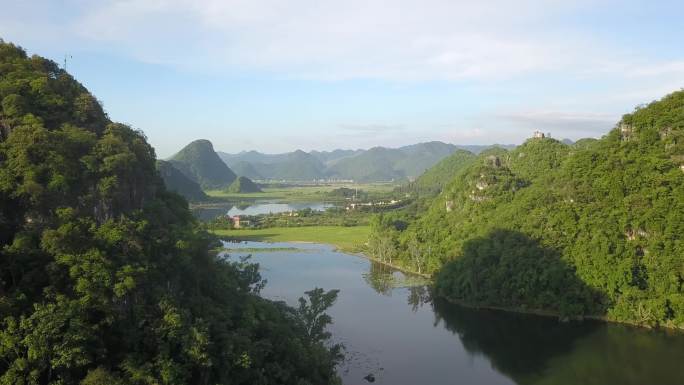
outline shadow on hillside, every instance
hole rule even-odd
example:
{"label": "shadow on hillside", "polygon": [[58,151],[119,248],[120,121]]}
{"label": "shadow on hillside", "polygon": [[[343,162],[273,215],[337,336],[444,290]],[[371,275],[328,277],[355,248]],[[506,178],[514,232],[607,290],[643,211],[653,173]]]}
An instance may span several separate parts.
{"label": "shadow on hillside", "polygon": [[605,314],[607,302],[605,295],[587,285],[576,276],[574,268],[562,259],[559,251],[542,245],[537,241],[518,231],[499,229],[494,229],[484,236],[471,239],[464,244],[462,257],[445,265],[436,277],[435,290],[437,295],[460,302],[486,307],[487,306],[510,308],[522,310],[541,310],[557,314],[563,318]]}
{"label": "shadow on hillside", "polygon": [[[559,251],[542,245],[537,241],[518,231],[495,229],[484,236],[471,239],[464,244],[462,257],[448,264],[437,274],[435,285],[436,298],[433,303],[437,323],[443,319],[445,328],[459,335],[466,349],[473,354],[483,353],[490,358],[492,365],[518,382],[526,383],[543,372],[551,359],[570,352],[578,339],[591,333],[601,326],[599,322],[591,321],[564,323],[558,319],[604,314],[607,301],[604,295],[589,287],[576,276],[574,268],[563,260]],[[541,310],[558,316],[550,317],[501,311],[469,308],[446,302],[443,298],[483,307],[498,307],[522,310]]]}

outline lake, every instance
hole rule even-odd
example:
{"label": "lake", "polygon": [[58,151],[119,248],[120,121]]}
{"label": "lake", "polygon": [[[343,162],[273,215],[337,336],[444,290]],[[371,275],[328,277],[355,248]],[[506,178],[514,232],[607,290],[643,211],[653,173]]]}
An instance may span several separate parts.
{"label": "lake", "polygon": [[302,210],[308,208],[317,211],[322,211],[335,206],[331,203],[317,202],[290,202],[286,203],[267,201],[252,201],[250,202],[235,202],[218,205],[196,207],[192,210],[194,215],[199,219],[204,221],[208,221],[222,215],[228,215],[232,216],[239,215],[256,215],[274,213],[279,213]]}
{"label": "lake", "polygon": [[[329,246],[312,244],[243,242],[224,244],[231,249],[232,258],[242,254],[239,248],[251,248],[252,261],[260,264],[262,275],[268,282],[262,293],[264,297],[285,301],[292,306],[304,292],[315,287],[340,290],[337,302],[329,311],[335,322],[330,329],[336,341],[346,345],[346,362],[338,369],[345,385],[369,384],[363,377],[373,373],[376,384],[410,385],[471,384],[495,384],[668,385],[684,385],[684,335],[642,329],[593,321],[562,323],[553,318],[496,311],[470,309],[431,299],[425,286],[401,287],[413,281],[402,274],[357,256],[336,252]],[[260,248],[277,248],[273,251],[253,251]]]}

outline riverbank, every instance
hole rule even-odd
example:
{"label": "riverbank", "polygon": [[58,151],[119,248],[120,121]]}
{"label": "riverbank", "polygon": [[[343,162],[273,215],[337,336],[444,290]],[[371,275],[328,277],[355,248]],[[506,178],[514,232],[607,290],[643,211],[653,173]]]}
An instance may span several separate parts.
{"label": "riverbank", "polygon": [[[370,230],[369,226],[355,226],[351,227],[337,226],[307,226],[305,227],[278,227],[258,229],[212,230],[215,235],[231,240],[271,242],[300,242],[330,244],[340,251],[353,254],[381,264],[409,275],[418,276],[429,280],[433,277],[428,274],[423,274],[401,266],[377,259],[363,252]],[[649,329],[659,329],[676,332],[684,331],[684,328],[673,325],[661,325],[655,326],[625,321],[619,321],[604,315],[586,315],[571,317],[565,317],[561,314],[550,310],[475,304],[446,297],[440,296],[444,300],[463,307],[534,315],[555,318],[561,321],[574,321],[591,320],[609,323],[614,323]]]}
{"label": "riverbank", "polygon": [[642,324],[630,321],[624,321],[616,320],[604,315],[592,315],[570,316],[564,316],[557,312],[541,309],[530,309],[515,307],[498,306],[481,304],[475,304],[443,296],[438,297],[450,303],[464,307],[478,310],[482,309],[506,312],[541,316],[546,317],[555,318],[562,322],[578,321],[580,322],[586,320],[597,321],[606,323],[619,324],[643,329],[656,330],[662,330],[668,332],[679,333],[684,332],[684,327],[679,327],[675,325],[654,325]]}
{"label": "riverbank", "polygon": [[257,200],[268,200],[286,203],[289,202],[346,202],[345,197],[335,196],[329,194],[336,189],[343,188],[357,189],[371,194],[384,196],[384,194],[391,193],[396,186],[394,183],[379,183],[335,183],[306,185],[276,186],[262,185],[262,192],[248,193],[231,193],[224,190],[209,190],[205,192],[211,200],[226,201]]}
{"label": "riverbank", "polygon": [[330,244],[340,251],[352,253],[358,253],[362,252],[367,241],[370,231],[370,226],[305,226],[301,227],[277,227],[258,229],[232,229],[228,230],[222,229],[211,230],[211,232],[222,238],[230,240],[272,242],[304,242]]}
{"label": "riverbank", "polygon": [[427,279],[432,281],[432,275],[430,274],[420,273],[414,270],[398,265],[373,257],[366,253],[363,253],[363,257],[371,261],[387,266],[391,268],[399,271],[405,274],[417,276]]}
{"label": "riverbank", "polygon": [[213,233],[228,240],[243,241],[278,242],[300,242],[330,244],[340,251],[356,255],[377,263],[384,265],[408,275],[418,276],[429,280],[433,277],[428,274],[419,273],[408,268],[375,258],[364,251],[370,232],[370,226],[303,226],[301,227],[275,227],[259,229],[233,229],[227,230],[223,229],[209,230]]}

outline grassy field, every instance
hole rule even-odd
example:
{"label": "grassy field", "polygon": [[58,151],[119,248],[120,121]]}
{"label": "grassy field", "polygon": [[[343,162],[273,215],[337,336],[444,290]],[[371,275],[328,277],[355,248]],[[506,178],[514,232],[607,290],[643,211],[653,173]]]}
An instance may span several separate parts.
{"label": "grassy field", "polygon": [[335,245],[340,250],[351,252],[356,252],[360,251],[367,240],[370,230],[369,226],[356,226],[352,227],[334,226],[309,226],[305,227],[279,227],[260,229],[215,230],[212,231],[220,237],[233,240],[254,241],[277,242],[309,242]]}
{"label": "grassy field", "polygon": [[280,187],[264,187],[262,192],[256,193],[231,193],[221,190],[213,190],[205,191],[209,197],[228,200],[261,199],[269,199],[283,201],[320,201],[329,200],[326,194],[331,191],[340,187],[355,188],[371,193],[384,193],[391,192],[397,184],[386,183],[346,184],[327,184],[304,186]]}

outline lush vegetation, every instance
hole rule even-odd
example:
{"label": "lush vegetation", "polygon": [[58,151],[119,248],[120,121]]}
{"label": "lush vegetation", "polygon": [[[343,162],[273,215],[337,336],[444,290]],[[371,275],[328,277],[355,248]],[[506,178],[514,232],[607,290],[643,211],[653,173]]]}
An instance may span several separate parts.
{"label": "lush vegetation", "polygon": [[434,166],[429,169],[421,175],[414,181],[400,188],[400,191],[414,193],[420,196],[432,197],[439,194],[446,185],[456,177],[461,170],[470,165],[474,161],[476,157],[473,153],[463,150],[458,150],[451,155],[445,158]]}
{"label": "lush vegetation", "polygon": [[418,175],[445,157],[451,154],[455,149],[453,145],[440,142],[430,142],[394,149],[379,147],[375,147],[355,156],[339,160],[330,167],[330,174],[338,177],[357,181],[396,180]]}
{"label": "lush vegetation", "polygon": [[547,310],[568,315],[599,315],[614,320],[645,325],[684,326],[684,221],[684,90],[625,115],[616,127],[600,140],[585,140],[569,145],[550,139],[531,139],[514,150],[491,149],[481,153],[473,164],[462,170],[423,213],[402,212],[384,215],[375,219],[370,244],[372,252],[381,258],[417,270],[436,273],[436,293],[457,301],[485,305]]}
{"label": "lush vegetation", "polygon": [[340,358],[340,346],[330,346],[325,328],[331,321],[324,310],[334,302],[337,292],[311,291],[297,309],[262,299],[258,294],[263,284],[256,267],[243,260],[220,259],[208,250],[216,246],[215,239],[200,227],[192,217],[182,196],[167,192],[155,166],[155,154],[142,133],[110,121],[95,98],[87,90],[53,62],[37,56],[29,57],[18,47],[0,41],[0,379],[0,384],[320,384],[336,383],[335,364]]}
{"label": "lush vegetation", "polygon": [[157,168],[158,172],[163,179],[165,185],[168,190],[178,193],[191,202],[206,201],[208,197],[197,183],[187,177],[169,162],[160,160],[157,160]]}
{"label": "lush vegetation", "polygon": [[223,239],[249,241],[286,242],[293,242],[291,241],[330,244],[335,246],[341,250],[354,252],[362,250],[370,232],[369,226],[354,226],[350,227],[334,226],[310,226],[308,227],[278,227],[258,229],[217,229],[211,231]]}
{"label": "lush vegetation", "polygon": [[227,193],[235,193],[239,194],[250,193],[256,193],[261,192],[260,187],[247,177],[241,176],[236,178],[227,189]]}
{"label": "lush vegetation", "polygon": [[331,198],[343,200],[357,201],[360,200],[367,200],[370,195],[366,192],[357,188],[345,187],[341,187],[333,190],[327,193],[327,196]]}
{"label": "lush vegetation", "polygon": [[[267,214],[249,217],[253,227],[261,228],[276,227],[328,226],[351,226],[368,225],[371,214],[365,211],[359,210],[347,210],[337,207],[331,207],[323,211],[319,211],[308,208],[291,212]],[[221,218],[218,218],[209,224],[210,227],[218,227],[213,224],[221,224]]]}
{"label": "lush vegetation", "polygon": [[231,184],[236,178],[235,174],[219,157],[214,151],[213,146],[208,140],[196,140],[186,146],[169,160],[173,165],[188,177],[205,189],[220,188],[224,188]]}

